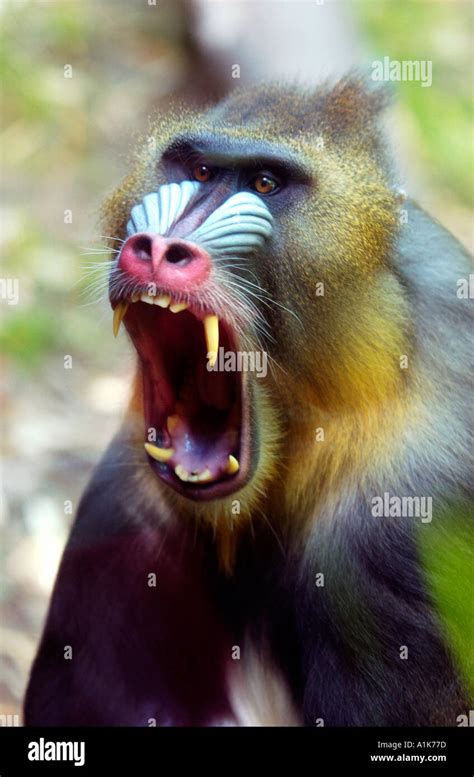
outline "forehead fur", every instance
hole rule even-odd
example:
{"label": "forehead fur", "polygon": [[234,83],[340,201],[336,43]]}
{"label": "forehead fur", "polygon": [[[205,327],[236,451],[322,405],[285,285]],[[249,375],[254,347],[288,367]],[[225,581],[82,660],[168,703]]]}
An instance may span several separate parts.
{"label": "forehead fur", "polygon": [[348,76],[333,84],[326,82],[312,90],[299,88],[293,85],[265,84],[255,87],[236,89],[209,114],[213,117],[231,125],[242,123],[250,127],[256,126],[270,128],[278,135],[283,137],[301,133],[312,134],[319,131],[321,126],[338,130],[364,126],[368,129],[372,128],[379,113],[389,102],[390,94],[376,82],[372,82],[362,78]]}
{"label": "forehead fur", "polygon": [[222,102],[208,113],[205,118],[206,123],[233,135],[247,134],[259,138],[268,138],[304,148],[313,144],[318,137],[341,144],[349,143],[354,150],[360,148],[380,157],[377,161],[382,162],[382,142],[380,128],[380,115],[392,98],[385,86],[361,77],[347,76],[334,84],[325,83],[312,90],[302,89],[295,86],[272,84],[248,88],[237,88]]}
{"label": "forehead fur", "polygon": [[[386,182],[391,178],[391,166],[386,157],[386,146],[379,125],[380,114],[391,98],[384,87],[360,77],[350,75],[333,84],[327,83],[310,90],[291,85],[269,84],[234,89],[229,96],[215,106],[198,113],[183,106],[173,107],[165,114],[157,116],[152,123],[147,135],[139,145],[132,171],[124,183],[106,203],[105,210],[112,231],[106,234],[117,234],[123,229],[131,207],[147,193],[166,181],[160,166],[160,155],[176,136],[214,133],[229,139],[246,139],[252,155],[252,141],[270,141],[286,147],[304,160],[309,169],[320,163],[321,155],[316,149],[317,140],[321,139],[325,147],[323,158],[336,160],[340,152],[345,159],[345,165],[370,175]],[[363,180],[357,174],[356,180]]]}

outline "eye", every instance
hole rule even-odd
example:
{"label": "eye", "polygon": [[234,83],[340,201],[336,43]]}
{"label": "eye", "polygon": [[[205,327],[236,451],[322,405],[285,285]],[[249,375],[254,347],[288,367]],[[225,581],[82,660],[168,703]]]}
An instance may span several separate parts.
{"label": "eye", "polygon": [[276,178],[269,174],[264,173],[260,173],[252,179],[249,185],[253,189],[258,193],[262,195],[267,195],[273,193],[279,189],[280,185],[279,181]]}
{"label": "eye", "polygon": [[210,180],[214,177],[214,173],[211,168],[204,164],[197,164],[193,167],[193,171],[192,171],[194,179],[200,182],[206,182]]}

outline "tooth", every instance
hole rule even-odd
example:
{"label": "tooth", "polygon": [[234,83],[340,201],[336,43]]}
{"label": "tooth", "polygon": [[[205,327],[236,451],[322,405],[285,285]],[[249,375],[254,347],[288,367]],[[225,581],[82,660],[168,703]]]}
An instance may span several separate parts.
{"label": "tooth", "polygon": [[154,304],[159,306],[163,308],[167,308],[170,304],[171,298],[169,295],[160,295],[154,299]]}
{"label": "tooth", "polygon": [[140,300],[140,293],[137,293],[133,294],[131,299],[132,303],[136,303],[137,302]]}
{"label": "tooth", "polygon": [[180,421],[180,419],[179,415],[172,415],[167,418],[167,428],[169,433],[172,434],[178,425]]}
{"label": "tooth", "polygon": [[174,313],[178,313],[188,308],[188,304],[184,302],[180,302],[182,303],[174,303],[169,306],[170,311]]}
{"label": "tooth", "polygon": [[213,367],[216,361],[218,352],[219,342],[219,320],[217,315],[213,314],[205,317],[203,321],[209,365]]}
{"label": "tooth", "polygon": [[236,473],[239,470],[240,466],[238,461],[233,455],[229,455],[228,460],[228,462],[225,470],[227,474],[231,475]]}
{"label": "tooth", "polygon": [[154,298],[148,294],[142,293],[140,297],[140,300],[148,304],[154,304],[153,299],[154,301]]}
{"label": "tooth", "polygon": [[179,479],[185,482],[187,482],[188,481],[190,476],[187,470],[181,465],[177,465],[174,470]]}
{"label": "tooth", "polygon": [[113,313],[113,333],[115,337],[117,337],[120,327],[121,322],[126,314],[128,307],[128,303],[123,302],[119,302],[116,306]]}
{"label": "tooth", "polygon": [[172,457],[174,453],[174,449],[172,448],[164,449],[166,448],[160,448],[152,444],[148,443],[144,443],[145,450],[152,458],[162,463],[166,462]]}
{"label": "tooth", "polygon": [[202,483],[212,480],[212,475],[209,469],[206,468],[203,472],[193,471],[187,476],[187,481],[195,483],[198,482]]}

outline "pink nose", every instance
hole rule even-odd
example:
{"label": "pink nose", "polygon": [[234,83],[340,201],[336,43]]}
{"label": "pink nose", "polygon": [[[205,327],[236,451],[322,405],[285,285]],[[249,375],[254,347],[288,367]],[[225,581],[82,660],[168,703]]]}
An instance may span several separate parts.
{"label": "pink nose", "polygon": [[163,237],[154,233],[142,232],[133,235],[127,239],[122,248],[118,264],[119,268],[133,279],[146,284],[153,283],[158,287],[165,287],[168,291],[185,292],[189,291],[203,283],[208,276],[211,268],[211,260],[209,254],[196,244],[179,239]]}

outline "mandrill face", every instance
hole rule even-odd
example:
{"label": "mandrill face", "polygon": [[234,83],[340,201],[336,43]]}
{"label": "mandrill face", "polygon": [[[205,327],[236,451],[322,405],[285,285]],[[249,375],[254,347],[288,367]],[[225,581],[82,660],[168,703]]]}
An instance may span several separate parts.
{"label": "mandrill face", "polygon": [[263,311],[273,303],[256,272],[265,255],[270,255],[275,222],[270,204],[291,184],[281,162],[271,158],[271,148],[267,143],[257,150],[256,158],[249,159],[248,144],[224,142],[222,136],[209,133],[196,138],[182,134],[171,139],[161,154],[160,167],[166,182],[145,194],[130,210],[125,239],[110,278],[110,300],[114,310],[114,327],[117,332],[122,319],[140,358],[143,388],[145,425],[145,449],[155,474],[179,493],[194,500],[209,500],[229,495],[246,485],[258,466],[260,450],[258,428],[259,421],[255,391],[256,376],[242,369],[225,370],[230,355],[256,356],[271,338],[270,326]]}
{"label": "mandrill face", "polygon": [[[357,339],[357,305],[363,305],[370,279],[376,272],[393,223],[392,204],[380,166],[371,160],[373,140],[364,145],[355,121],[349,122],[349,133],[357,132],[357,151],[327,123],[333,93],[313,105],[288,93],[285,122],[270,92],[257,96],[233,97],[203,117],[172,120],[157,130],[154,139],[158,152],[144,152],[135,170],[107,205],[107,233],[123,240],[110,276],[109,290],[116,334],[123,320],[139,357],[144,413],[143,452],[157,477],[178,493],[195,501],[220,500],[249,485],[260,494],[270,478],[284,477],[290,430],[305,447],[295,423],[314,404],[327,410],[332,401],[340,403],[339,382],[350,401],[361,394],[359,378],[354,392],[339,347]],[[244,366],[262,362],[262,353],[271,367],[263,380]],[[256,99],[254,116],[248,109],[250,99]],[[229,363],[241,365],[240,369],[225,369]],[[361,332],[360,341],[366,347],[367,337]],[[242,116],[240,101],[249,115]],[[368,187],[371,200],[363,200]]]}
{"label": "mandrill face", "polygon": [[[194,162],[189,174],[194,178],[166,184],[147,194],[131,211],[125,240],[110,279],[110,298],[114,311],[114,326],[117,331],[122,318],[140,358],[142,369],[146,437],[145,448],[154,471],[161,479],[180,493],[196,500],[206,500],[231,493],[248,481],[255,463],[255,446],[247,373],[218,370],[219,349],[226,354],[239,352],[246,332],[252,329],[259,316],[252,304],[239,294],[239,282],[235,276],[223,280],[223,273],[236,268],[240,262],[263,247],[272,233],[274,219],[263,201],[249,186],[233,193],[228,185],[219,197],[216,188],[205,185],[220,173],[203,162]],[[262,175],[255,179],[255,187],[270,189],[277,184]]]}

